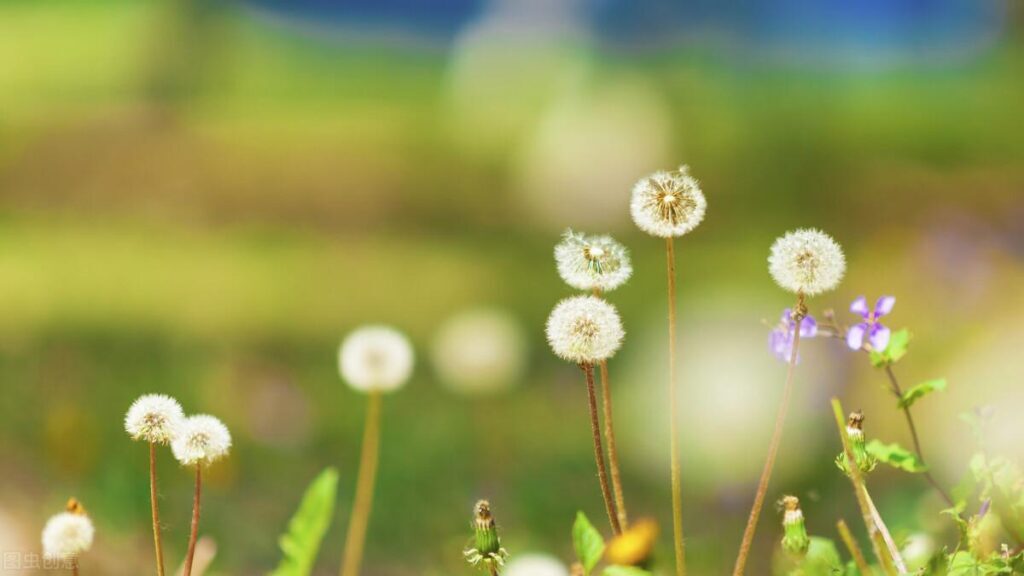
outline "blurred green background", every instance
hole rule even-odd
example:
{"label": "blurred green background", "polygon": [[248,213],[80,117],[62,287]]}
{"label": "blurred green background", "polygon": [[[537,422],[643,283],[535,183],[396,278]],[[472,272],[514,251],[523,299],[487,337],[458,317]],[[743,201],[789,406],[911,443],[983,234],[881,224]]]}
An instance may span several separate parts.
{"label": "blurred green background", "polygon": [[[925,450],[939,480],[949,487],[960,479],[975,444],[957,415],[983,403],[997,406],[990,445],[1015,459],[1022,455],[1024,308],[1024,18],[1019,3],[868,2],[859,9],[813,9],[782,1],[728,10],[707,2],[439,2],[432,9],[415,2],[204,3],[194,0],[0,1],[0,441],[0,551],[37,551],[41,524],[73,494],[82,500],[99,526],[96,547],[83,561],[84,574],[133,575],[151,569],[146,450],[123,433],[122,418],[132,399],[147,391],[172,394],[191,412],[215,413],[229,425],[237,442],[231,458],[211,469],[201,529],[218,543],[215,574],[261,574],[277,564],[277,540],[307,483],[328,464],[341,470],[338,514],[323,546],[318,574],[336,572],[353,491],[365,400],[338,379],[335,352],[343,335],[363,322],[387,322],[408,331],[419,352],[415,379],[385,403],[382,461],[364,574],[470,574],[461,556],[474,499],[490,498],[508,549],[571,558],[570,526],[577,508],[602,521],[580,374],[550,355],[542,325],[555,301],[572,293],[555,274],[551,251],[565,227],[612,233],[632,250],[636,276],[609,298],[620,308],[629,335],[611,366],[627,498],[632,516],[653,516],[663,527],[658,556],[670,566],[663,245],[632,227],[627,208],[631,183],[650,171],[689,163],[710,200],[706,222],[679,243],[685,525],[694,574],[721,574],[732,564],[783,385],[784,368],[767,349],[767,331],[791,299],[771,283],[764,263],[772,240],[787,229],[815,225],[832,233],[846,248],[850,270],[839,291],[812,300],[812,314],[833,307],[841,319],[854,296],[896,295],[890,326],[913,329],[912,354],[897,368],[905,384],[946,375],[951,388],[916,407]],[[880,373],[836,342],[821,340],[805,347],[796,400],[769,497],[800,495],[811,532],[832,537],[840,515],[861,533],[851,492],[832,462],[839,448],[826,401],[833,393],[867,412],[868,435],[910,444]],[[449,318],[480,308],[504,312],[498,356],[513,381],[499,390],[471,394],[438,364],[463,362],[482,332],[438,342]],[[956,539],[924,480],[883,470],[872,477],[877,502],[896,533],[930,531],[940,545]],[[192,479],[164,453],[160,465],[169,565],[176,565],[186,542]],[[764,514],[750,573],[763,575],[780,532],[775,514]]]}

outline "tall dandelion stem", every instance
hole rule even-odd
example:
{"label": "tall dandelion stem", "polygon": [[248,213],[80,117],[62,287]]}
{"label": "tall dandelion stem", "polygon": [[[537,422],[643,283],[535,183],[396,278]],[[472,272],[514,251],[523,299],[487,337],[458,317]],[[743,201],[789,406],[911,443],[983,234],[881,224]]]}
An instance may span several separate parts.
{"label": "tall dandelion stem", "polygon": [[158,576],[164,576],[164,561],[161,537],[161,531],[159,515],[157,483],[156,458],[156,444],[150,441],[149,445],[150,489],[152,520],[155,551]]}
{"label": "tall dandelion stem", "polygon": [[379,457],[381,410],[381,391],[374,389],[368,392],[368,404],[354,506],[351,513],[348,532],[346,536],[341,576],[355,576],[359,574],[368,523],[372,507],[375,480]]}
{"label": "tall dandelion stem", "polygon": [[595,460],[598,471],[598,476],[603,498],[613,533],[617,535],[621,534],[621,529],[609,485],[601,438],[601,434],[594,380],[593,364],[582,364],[581,366],[586,376],[591,427],[594,449]]}
{"label": "tall dandelion stem", "polygon": [[675,368],[676,338],[676,281],[674,247],[673,237],[666,237],[668,304],[669,388],[670,435],[670,465],[674,543],[677,576],[685,576],[686,572],[683,533],[681,491],[681,467],[678,442],[677,399]]}
{"label": "tall dandelion stem", "polygon": [[628,518],[624,499],[618,455],[614,430],[611,391],[611,386],[608,373],[607,360],[600,362],[601,389],[603,409],[604,427],[604,433],[607,446],[609,465],[613,493],[619,522],[622,529],[626,529],[628,525]]}
{"label": "tall dandelion stem", "polygon": [[202,470],[202,464],[197,462],[196,466],[195,485],[190,533],[186,558],[184,564],[183,576],[190,576],[192,569],[198,534],[198,528],[200,517],[200,506]]}
{"label": "tall dandelion stem", "polygon": [[793,313],[794,317],[792,346],[782,400],[777,414],[766,460],[758,485],[754,501],[744,532],[734,570],[732,575],[737,576],[744,574],[745,567],[749,554],[771,476],[781,442],[786,418],[794,386],[794,376],[800,340],[800,327],[806,311],[803,293],[798,295],[798,301]]}

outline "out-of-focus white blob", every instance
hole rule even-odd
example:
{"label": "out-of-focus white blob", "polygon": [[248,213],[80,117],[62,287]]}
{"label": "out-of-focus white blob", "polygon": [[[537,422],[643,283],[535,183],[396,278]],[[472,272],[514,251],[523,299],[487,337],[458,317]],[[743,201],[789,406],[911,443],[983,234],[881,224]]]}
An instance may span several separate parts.
{"label": "out-of-focus white blob", "polygon": [[[740,508],[749,505],[749,491],[757,481],[783,391],[787,367],[777,361],[765,345],[766,327],[755,320],[763,310],[749,308],[749,295],[728,296],[702,313],[692,309],[682,322],[677,353],[678,413],[684,463],[684,485],[703,490],[720,490],[719,496]],[[616,424],[620,431],[619,452],[629,459],[636,458],[651,479],[660,479],[667,469],[669,456],[668,357],[663,314],[655,314],[633,331],[633,352],[622,357],[629,363],[610,363],[611,379],[616,395]],[[829,446],[835,437],[820,433],[829,426],[827,400],[835,391],[842,376],[835,363],[846,351],[833,343],[822,339],[805,342],[796,376],[796,389],[788,418],[783,449],[775,472],[781,486],[787,478],[799,478],[811,467],[820,466],[821,445]],[[628,460],[623,465],[636,465]]]}
{"label": "out-of-focus white blob", "polygon": [[568,576],[569,572],[564,564],[556,558],[546,554],[526,553],[527,554],[516,555],[506,566],[503,572],[504,576]]}
{"label": "out-of-focus white blob", "polygon": [[915,533],[906,538],[902,548],[901,553],[909,570],[915,571],[925,567],[928,563],[932,556],[936,551],[936,543],[928,534],[922,533]]}
{"label": "out-of-focus white blob", "polygon": [[576,1],[562,2],[511,0],[493,1],[478,20],[468,25],[455,41],[447,74],[446,101],[451,132],[456,141],[469,153],[488,155],[505,154],[532,131],[546,107],[569,87],[577,83],[589,67],[587,34],[579,24],[579,12]]}
{"label": "out-of-focus white blob", "polygon": [[521,325],[512,315],[504,311],[493,309],[474,309],[459,313],[447,320],[438,331],[432,346],[432,357],[434,365],[442,384],[454,392],[472,395],[493,393],[507,390],[517,383],[524,371],[526,354],[526,339]]}
{"label": "out-of-focus white blob", "polygon": [[670,115],[664,100],[651,86],[637,78],[617,78],[594,86],[581,86],[568,92],[548,110],[543,120],[521,153],[517,175],[517,188],[530,213],[553,228],[563,228],[567,222],[580,227],[607,228],[627,222],[630,191],[638,178],[669,162],[670,134]]}

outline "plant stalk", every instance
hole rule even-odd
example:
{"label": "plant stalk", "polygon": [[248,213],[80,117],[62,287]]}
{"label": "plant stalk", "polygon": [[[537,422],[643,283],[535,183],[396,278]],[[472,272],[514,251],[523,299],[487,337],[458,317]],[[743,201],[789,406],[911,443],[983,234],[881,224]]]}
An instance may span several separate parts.
{"label": "plant stalk", "polygon": [[158,498],[156,460],[156,447],[155,443],[149,442],[149,463],[150,485],[151,509],[153,531],[157,571],[158,576],[164,576],[165,572],[164,565],[164,558],[162,545]]}
{"label": "plant stalk", "polygon": [[202,469],[202,464],[196,463],[195,489],[194,493],[193,508],[187,554],[185,558],[183,576],[189,576],[191,575],[198,534],[198,528],[200,517],[200,504]]}
{"label": "plant stalk", "polygon": [[676,576],[686,576],[685,550],[683,531],[681,490],[681,467],[678,442],[677,399],[675,368],[676,340],[676,281],[674,247],[673,237],[667,237],[666,242],[666,254],[667,272],[669,340],[669,400],[670,422],[670,465],[674,546],[676,561]]}
{"label": "plant stalk", "polygon": [[375,480],[379,457],[381,409],[381,392],[374,390],[369,393],[367,413],[354,503],[346,537],[342,567],[340,572],[341,576],[355,576],[359,574],[368,523],[372,507]]}
{"label": "plant stalk", "polygon": [[590,417],[595,459],[600,486],[610,524],[614,535],[621,535],[621,529],[609,485],[601,439],[601,435],[594,381],[593,365],[589,364],[580,365],[586,376]]}
{"label": "plant stalk", "polygon": [[[610,379],[608,371],[607,360],[602,360],[600,364],[601,389],[605,440],[607,444],[608,459],[613,493],[620,526],[624,531],[628,526],[628,517],[624,500],[624,492],[622,487],[621,476],[614,426]],[[598,297],[602,296],[601,290],[595,287],[594,295]]]}
{"label": "plant stalk", "polygon": [[843,519],[837,520],[837,528],[842,540],[850,553],[859,572],[863,576],[869,576],[871,573],[869,566],[863,553],[853,536],[849,528]]}

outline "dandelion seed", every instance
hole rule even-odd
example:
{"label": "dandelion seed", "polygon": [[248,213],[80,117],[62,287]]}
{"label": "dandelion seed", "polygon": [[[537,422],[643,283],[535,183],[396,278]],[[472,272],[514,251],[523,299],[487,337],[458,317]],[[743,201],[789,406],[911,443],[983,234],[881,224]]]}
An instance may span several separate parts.
{"label": "dandelion seed", "polygon": [[634,186],[630,205],[631,215],[636,225],[645,232],[654,236],[666,238],[681,236],[692,230],[703,220],[707,203],[697,180],[690,175],[688,166],[684,165],[676,171],[670,172],[660,171],[642,179]]}
{"label": "dandelion seed", "polygon": [[140,397],[132,403],[126,415],[124,423],[125,429],[132,439],[145,441],[156,444],[170,444],[180,431],[184,421],[183,411],[179,403],[174,399],[168,396],[160,394],[148,394]]}
{"label": "dandelion seed", "polygon": [[768,261],[770,273],[776,282],[783,288],[795,293],[812,296],[834,289],[842,279],[845,269],[845,259],[841,248],[838,243],[825,233],[814,229],[800,229],[786,234],[774,242]]}
{"label": "dandelion seed", "polygon": [[181,432],[171,445],[172,451],[176,459],[183,465],[208,465],[228,454],[232,443],[230,434],[226,426],[217,418],[207,415],[198,415],[186,418]]}
{"label": "dandelion seed", "polygon": [[47,522],[42,532],[43,556],[49,559],[72,560],[90,549],[93,542],[95,531],[94,525],[77,500],[71,499],[68,504],[68,511],[52,516]]}
{"label": "dandelion seed", "polygon": [[406,383],[412,373],[414,356],[410,343],[402,333],[390,327],[374,325],[362,327],[352,332],[343,342],[339,352],[339,364],[341,375],[354,389],[365,392],[375,391],[388,392],[399,388]]}
{"label": "dandelion seed", "polygon": [[619,315],[613,306],[602,299],[592,296],[579,296],[565,299],[556,306],[549,317],[546,328],[547,339],[556,355],[566,360],[579,364],[592,364],[612,357],[621,345],[624,333]]}
{"label": "dandelion seed", "polygon": [[627,249],[609,236],[584,235],[570,229],[564,234],[563,239],[555,248],[554,252],[558,273],[566,283],[576,289],[589,291],[597,289],[603,292],[612,290],[620,286],[628,280],[632,273],[632,269]]}

